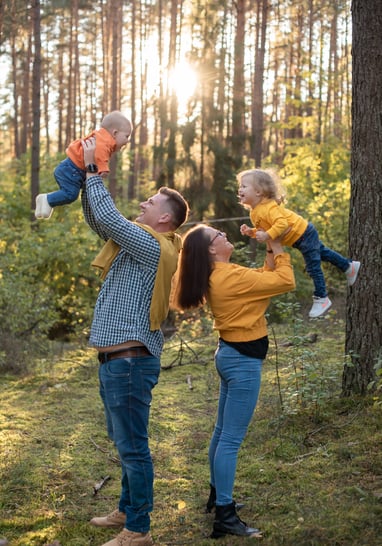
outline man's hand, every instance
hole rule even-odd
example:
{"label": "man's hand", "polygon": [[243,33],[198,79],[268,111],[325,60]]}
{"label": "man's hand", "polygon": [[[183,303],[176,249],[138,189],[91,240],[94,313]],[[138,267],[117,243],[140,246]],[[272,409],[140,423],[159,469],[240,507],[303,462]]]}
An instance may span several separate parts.
{"label": "man's hand", "polygon": [[84,160],[85,166],[94,163],[95,159],[96,138],[95,137],[91,137],[91,138],[85,140],[81,140],[81,142],[84,152]]}

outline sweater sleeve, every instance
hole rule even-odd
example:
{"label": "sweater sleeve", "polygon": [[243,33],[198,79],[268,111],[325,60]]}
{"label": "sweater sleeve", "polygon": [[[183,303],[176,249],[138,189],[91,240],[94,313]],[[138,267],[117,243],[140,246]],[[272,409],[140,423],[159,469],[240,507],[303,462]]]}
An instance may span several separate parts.
{"label": "sweater sleeve", "polygon": [[275,256],[275,266],[273,270],[265,263],[263,268],[255,269],[244,268],[240,279],[238,288],[247,286],[248,293],[259,299],[266,297],[273,297],[295,289],[295,279],[293,269],[290,260],[290,256],[287,252]]}
{"label": "sweater sleeve", "polygon": [[272,240],[273,240],[282,235],[289,227],[287,218],[282,209],[276,202],[272,202],[268,208],[267,221],[271,227],[267,231],[268,234]]}

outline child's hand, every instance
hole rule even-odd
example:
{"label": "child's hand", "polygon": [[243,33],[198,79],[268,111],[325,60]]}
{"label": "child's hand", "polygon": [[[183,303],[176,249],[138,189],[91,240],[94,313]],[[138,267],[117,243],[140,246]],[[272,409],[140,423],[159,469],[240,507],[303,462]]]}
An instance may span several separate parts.
{"label": "child's hand", "polygon": [[270,237],[266,231],[260,230],[258,229],[256,232],[256,240],[259,242],[263,243],[269,240],[270,238]]}
{"label": "child's hand", "polygon": [[240,231],[242,235],[253,236],[255,230],[251,228],[247,225],[246,224],[242,224],[240,227]]}

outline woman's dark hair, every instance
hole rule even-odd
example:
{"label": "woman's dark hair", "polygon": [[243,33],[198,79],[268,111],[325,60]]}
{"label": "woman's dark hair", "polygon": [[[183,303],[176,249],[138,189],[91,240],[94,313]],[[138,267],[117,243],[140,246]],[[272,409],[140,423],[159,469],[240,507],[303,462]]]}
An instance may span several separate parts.
{"label": "woman's dark hair", "polygon": [[205,225],[198,225],[187,232],[183,238],[183,248],[181,252],[180,260],[177,273],[177,281],[175,291],[174,303],[176,308],[184,310],[198,307],[205,303],[209,286],[209,279],[212,269],[212,263],[211,256],[209,252],[210,237]]}

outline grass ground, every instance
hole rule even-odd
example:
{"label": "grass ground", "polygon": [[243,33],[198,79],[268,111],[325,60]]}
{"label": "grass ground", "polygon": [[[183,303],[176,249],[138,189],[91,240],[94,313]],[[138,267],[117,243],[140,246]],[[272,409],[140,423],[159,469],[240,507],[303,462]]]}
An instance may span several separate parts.
{"label": "grass ground", "polygon": [[[279,325],[274,327],[269,357],[264,365],[263,384],[258,407],[239,456],[234,498],[246,504],[240,515],[249,524],[258,526],[264,533],[263,544],[269,546],[367,546],[382,545],[382,409],[375,399],[340,399],[344,324],[333,316],[314,324],[317,341],[311,344],[305,335],[294,336]],[[92,351],[78,347],[57,354],[54,359],[39,361],[34,373],[23,377],[1,376],[0,432],[0,536],[8,539],[10,546],[70,546],[101,545],[111,539],[116,532],[92,528],[87,522],[93,515],[107,513],[116,507],[119,493],[119,467],[115,450],[106,437],[101,403],[98,394],[97,366]],[[189,336],[176,336],[166,344],[160,381],[154,392],[150,430],[151,448],[155,465],[155,507],[152,516],[152,533],[157,546],[211,546],[212,515],[203,513],[208,493],[207,451],[217,405],[218,383],[213,361],[216,338],[212,334],[193,334]],[[246,540],[234,536],[217,541],[223,546],[244,544]],[[93,488],[103,480],[105,485],[95,494]]]}

